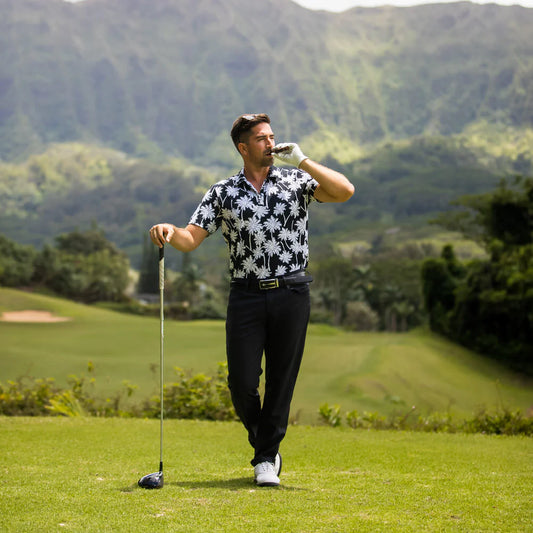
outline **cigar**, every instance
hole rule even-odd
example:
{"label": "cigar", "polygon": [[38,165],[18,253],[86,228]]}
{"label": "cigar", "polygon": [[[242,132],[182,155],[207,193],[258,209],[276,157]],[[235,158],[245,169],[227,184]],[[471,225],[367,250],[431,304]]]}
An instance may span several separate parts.
{"label": "cigar", "polygon": [[275,148],[277,147],[275,147],[271,149],[271,153],[278,153],[290,151],[292,148],[292,146],[288,146],[284,147]]}

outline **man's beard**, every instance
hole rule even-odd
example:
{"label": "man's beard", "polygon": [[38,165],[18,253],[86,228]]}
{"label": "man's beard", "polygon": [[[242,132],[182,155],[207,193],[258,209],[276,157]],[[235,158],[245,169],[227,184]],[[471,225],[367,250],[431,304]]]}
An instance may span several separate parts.
{"label": "man's beard", "polygon": [[274,162],[274,158],[269,152],[265,152],[261,160],[261,166],[264,167],[268,167],[272,166]]}

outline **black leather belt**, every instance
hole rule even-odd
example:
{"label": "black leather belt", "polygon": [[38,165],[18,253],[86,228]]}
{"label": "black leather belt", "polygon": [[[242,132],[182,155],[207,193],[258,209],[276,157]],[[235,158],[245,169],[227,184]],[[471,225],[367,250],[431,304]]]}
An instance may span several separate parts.
{"label": "black leather belt", "polygon": [[238,286],[253,290],[268,290],[296,285],[300,284],[309,283],[314,279],[304,271],[300,271],[298,272],[294,272],[287,275],[273,278],[258,280],[259,279],[237,278],[232,279],[231,284],[233,286]]}

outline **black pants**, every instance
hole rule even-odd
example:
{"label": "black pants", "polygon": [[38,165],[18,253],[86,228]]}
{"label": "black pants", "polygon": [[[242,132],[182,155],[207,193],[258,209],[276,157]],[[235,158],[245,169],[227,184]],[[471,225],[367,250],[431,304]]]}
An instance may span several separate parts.
{"label": "black pants", "polygon": [[[269,290],[250,289],[232,286],[229,297],[226,327],[226,338],[228,369],[228,382],[235,410],[248,432],[249,442],[255,450],[252,466],[264,461],[273,462],[287,428],[291,401],[303,353],[310,310],[309,288],[308,283]],[[265,392],[262,405],[258,389],[262,367],[263,352],[265,356]]]}

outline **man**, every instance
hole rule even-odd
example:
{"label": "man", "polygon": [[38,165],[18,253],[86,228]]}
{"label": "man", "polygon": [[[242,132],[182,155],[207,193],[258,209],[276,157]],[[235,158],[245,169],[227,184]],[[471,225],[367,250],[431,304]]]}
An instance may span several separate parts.
{"label": "man", "polygon": [[[310,309],[309,282],[313,279],[304,272],[308,262],[308,206],[313,199],[322,202],[344,202],[352,196],[354,188],[344,175],[317,163],[305,156],[297,144],[287,143],[276,146],[268,114],[241,115],[233,124],[231,137],[243,160],[244,167],[238,174],[211,186],[184,229],[165,223],[153,226],[150,231],[152,241],[161,248],[166,242],[183,252],[192,251],[220,227],[229,249],[231,282],[226,325],[226,346],[228,365],[228,382],[235,410],[248,432],[248,439],[255,452],[252,462],[256,483],[260,486],[278,486],[281,466],[280,444],[286,433],[292,396],[302,357]],[[262,406],[258,390],[263,352],[265,357],[265,392]],[[278,168],[273,166],[274,155],[284,163],[296,168]]]}

